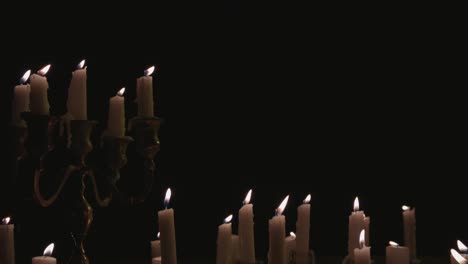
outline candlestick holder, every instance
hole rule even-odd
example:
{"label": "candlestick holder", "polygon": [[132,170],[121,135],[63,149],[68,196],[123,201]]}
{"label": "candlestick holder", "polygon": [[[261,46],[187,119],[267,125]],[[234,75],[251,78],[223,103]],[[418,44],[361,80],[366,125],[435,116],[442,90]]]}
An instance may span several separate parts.
{"label": "candlestick holder", "polygon": [[[100,139],[100,144],[93,144],[91,140],[92,131],[98,122],[85,120],[73,120],[67,115],[61,117],[41,116],[24,113],[24,118],[27,124],[27,133],[17,132],[15,141],[16,147],[15,156],[23,156],[29,160],[26,164],[32,167],[25,171],[33,171],[33,190],[35,200],[43,207],[49,207],[59,201],[66,205],[64,210],[68,210],[67,221],[75,246],[74,252],[70,259],[69,263],[76,264],[89,264],[89,260],[85,253],[84,242],[93,219],[93,204],[104,208],[112,201],[128,205],[134,205],[144,202],[151,192],[155,176],[155,166],[154,159],[159,150],[159,143],[158,132],[162,121],[158,118],[133,118],[129,124],[129,136],[121,137],[111,137],[105,132]],[[134,142],[134,150],[143,161],[144,177],[144,188],[136,194],[128,194],[117,187],[117,183],[121,177],[121,170],[127,163],[127,147]],[[50,195],[44,195],[44,189],[54,187]],[[95,151],[99,154],[88,162],[88,156]],[[104,186],[97,186],[101,179],[104,179]],[[49,184],[42,184],[45,180]]]}

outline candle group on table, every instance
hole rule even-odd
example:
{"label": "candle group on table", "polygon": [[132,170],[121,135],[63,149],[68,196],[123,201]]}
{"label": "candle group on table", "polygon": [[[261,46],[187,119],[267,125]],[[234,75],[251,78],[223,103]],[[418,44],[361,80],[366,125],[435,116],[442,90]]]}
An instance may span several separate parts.
{"label": "candle group on table", "polygon": [[15,262],[15,258],[14,235],[14,226],[11,222],[11,218],[9,217],[5,217],[7,218],[3,218],[0,224],[0,264],[14,264]]}
{"label": "candle group on table", "polygon": [[14,87],[14,97],[12,107],[12,125],[25,128],[26,124],[22,118],[21,113],[30,111],[30,85],[26,83],[31,75],[31,70],[27,70],[20,80],[20,84]]}
{"label": "candle group on table", "polygon": [[56,264],[57,262],[56,258],[52,257],[51,258],[54,249],[54,245],[52,242],[44,251],[43,256],[39,256],[32,258],[32,264]]}
{"label": "candle group on table", "polygon": [[284,215],[282,214],[288,202],[289,194],[281,203],[279,207],[276,210],[275,216],[269,220],[269,263],[274,264],[285,264],[287,259],[286,253],[285,240],[285,224],[286,220]]}
{"label": "candle group on table", "polygon": [[232,226],[231,221],[234,215],[230,215],[225,218],[223,223],[218,228],[217,244],[217,248],[216,263],[219,264],[232,264]]}
{"label": "candle group on table", "polygon": [[175,229],[174,218],[174,211],[172,208],[168,209],[168,208],[172,193],[170,188],[168,188],[164,200],[164,209],[158,212],[159,226],[160,234],[160,238],[161,256],[162,264],[177,264],[176,243]]}
{"label": "candle group on table", "polygon": [[409,248],[407,247],[399,246],[399,244],[395,242],[391,241],[390,241],[388,246],[386,248],[386,264],[408,264],[410,263],[410,259]]}

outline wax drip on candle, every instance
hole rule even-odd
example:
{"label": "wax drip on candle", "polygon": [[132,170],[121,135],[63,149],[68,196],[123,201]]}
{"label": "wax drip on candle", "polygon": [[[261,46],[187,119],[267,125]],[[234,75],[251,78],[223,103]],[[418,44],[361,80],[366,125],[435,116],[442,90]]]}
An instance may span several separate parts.
{"label": "wax drip on candle", "polygon": [[166,193],[164,201],[164,206],[167,210],[170,201],[171,195],[171,190],[169,187],[166,192]]}
{"label": "wax drip on candle", "polygon": [[243,205],[249,204],[251,199],[252,191],[252,189],[250,189],[245,198],[243,202]]}
{"label": "wax drip on candle", "polygon": [[49,64],[45,66],[37,72],[39,75],[44,76],[47,74],[51,66],[51,64]]}
{"label": "wax drip on candle", "polygon": [[123,88],[119,90],[117,94],[118,96],[123,97],[123,96],[125,92],[125,87],[123,87]]}
{"label": "wax drip on candle", "polygon": [[389,244],[390,246],[399,247],[399,244],[393,241],[389,241]]}
{"label": "wax drip on candle", "polygon": [[20,79],[19,84],[21,85],[25,83],[26,83],[30,76],[31,72],[31,70],[27,70],[24,74]]}
{"label": "wax drip on candle", "polygon": [[411,209],[409,206],[403,205],[402,208],[403,211],[406,211]]}
{"label": "wax drip on candle", "polygon": [[233,217],[232,213],[231,215],[230,215],[224,219],[224,222],[225,224],[230,223]]}
{"label": "wax drip on candle", "polygon": [[359,212],[360,207],[359,204],[359,200],[357,196],[354,201],[353,211],[355,214],[358,210]]}
{"label": "wax drip on candle", "polygon": [[468,247],[467,247],[459,240],[457,240],[457,244],[459,251],[463,254],[464,254],[468,253]]}
{"label": "wax drip on candle", "polygon": [[160,232],[157,233],[157,237],[159,240],[160,236]]}
{"label": "wax drip on candle", "polygon": [[289,196],[290,195],[286,196],[286,197],[275,211],[275,215],[278,216],[282,214],[288,202]]}
{"label": "wax drip on candle", "polygon": [[359,243],[361,250],[364,247],[365,243],[365,229],[363,229],[360,233],[359,239]]}
{"label": "wax drip on candle", "polygon": [[290,232],[290,236],[294,239],[296,239],[296,234],[294,232]]}
{"label": "wax drip on candle", "polygon": [[7,225],[8,225],[11,219],[10,217],[6,217],[2,219],[2,224]]}
{"label": "wax drip on candle", "polygon": [[452,256],[453,256],[458,263],[463,263],[463,264],[467,263],[467,261],[464,257],[460,255],[461,254],[454,249],[451,249],[450,251]]}
{"label": "wax drip on candle", "polygon": [[53,243],[48,246],[47,247],[44,251],[43,256],[51,256],[53,252],[54,248],[54,243]]}
{"label": "wax drip on candle", "polygon": [[149,75],[153,74],[154,70],[155,70],[155,66],[151,66],[151,67],[144,71],[144,76],[151,76]]}
{"label": "wax drip on candle", "polygon": [[84,58],[77,66],[77,69],[83,69],[84,66],[86,61]]}
{"label": "wax drip on candle", "polygon": [[308,194],[304,200],[303,201],[304,204],[306,204],[310,203],[311,199],[311,194]]}

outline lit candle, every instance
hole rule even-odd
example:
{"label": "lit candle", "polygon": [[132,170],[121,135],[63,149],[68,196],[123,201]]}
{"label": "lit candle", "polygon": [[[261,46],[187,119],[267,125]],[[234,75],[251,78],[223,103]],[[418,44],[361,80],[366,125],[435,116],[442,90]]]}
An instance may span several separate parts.
{"label": "lit candle", "polygon": [[416,259],[416,225],[415,212],[415,208],[411,208],[405,205],[402,206],[403,211],[404,233],[404,238],[405,246],[409,247],[410,252],[410,256],[411,260]]}
{"label": "lit candle", "polygon": [[[288,260],[295,259],[293,258],[295,251],[296,253],[296,243],[297,245],[296,235],[294,232],[290,232],[290,235],[285,239],[286,251],[286,256]],[[287,263],[290,263],[290,261],[287,261]]]}
{"label": "lit candle", "polygon": [[[461,255],[459,256],[463,258],[468,261],[468,248],[459,240],[457,240],[457,246],[460,253],[454,250],[455,254]],[[459,263],[452,252],[451,252],[450,256],[451,262],[453,264]],[[457,259],[461,260],[463,259],[459,258]]]}
{"label": "lit candle", "polygon": [[32,260],[32,264],[55,264],[57,263],[56,258],[50,256],[53,254],[54,244],[52,243],[46,248],[43,254],[43,256],[38,256],[33,258]]}
{"label": "lit candle", "polygon": [[353,211],[351,215],[349,217],[349,225],[348,248],[348,254],[352,257],[353,257],[354,249],[359,247],[359,232],[363,229],[365,229],[365,216],[363,211],[359,211],[359,201],[357,196],[354,201]]}
{"label": "lit candle", "polygon": [[176,245],[176,241],[174,219],[174,210],[167,208],[169,204],[171,196],[171,189],[169,188],[166,193],[164,201],[164,205],[165,209],[158,212],[159,222],[160,237],[161,251],[161,258],[163,264],[176,264],[177,262]]}
{"label": "lit candle", "polygon": [[219,264],[229,264],[231,263],[232,247],[232,226],[231,221],[233,216],[229,214],[229,216],[225,218],[224,223],[218,227],[217,248],[216,263]]}
{"label": "lit candle", "polygon": [[154,117],[153,100],[153,85],[152,83],[153,79],[151,75],[154,71],[156,67],[152,66],[145,71],[144,76],[137,79],[137,94],[138,112],[138,116],[143,117]]}
{"label": "lit candle", "polygon": [[451,249],[450,252],[451,260],[451,264],[468,264],[468,260],[466,259],[459,253],[454,249]]}
{"label": "lit candle", "polygon": [[30,85],[25,84],[30,76],[31,70],[29,70],[21,77],[19,85],[15,86],[14,91],[14,98],[12,106],[12,125],[24,127],[26,126],[26,122],[22,119],[21,114],[23,112],[28,112],[30,109]]}
{"label": "lit candle", "polygon": [[154,241],[151,241],[151,254],[152,258],[160,257],[161,255],[161,251],[160,242],[159,237],[160,239],[160,232],[158,232],[157,237],[158,239]]}
{"label": "lit candle", "polygon": [[233,264],[234,263],[239,263],[240,261],[240,245],[239,236],[234,234],[231,236],[232,244],[232,253],[231,255]]}
{"label": "lit candle", "polygon": [[123,95],[125,91],[125,88],[122,88],[118,93],[109,100],[108,126],[108,135],[114,137],[123,137],[125,134],[125,100]]}
{"label": "lit candle", "polygon": [[240,260],[244,263],[255,263],[255,256],[254,233],[253,206],[250,202],[252,193],[251,189],[247,194],[243,203],[244,204],[239,211],[239,227],[240,253]]}
{"label": "lit candle", "polygon": [[87,120],[87,71],[85,67],[84,69],[85,60],[82,60],[78,65],[76,70],[72,74],[72,78],[68,92],[68,99],[67,103],[68,113],[76,120]]}
{"label": "lit candle", "polygon": [[299,206],[297,210],[298,215],[298,219],[296,225],[297,236],[296,243],[297,247],[296,248],[297,253],[303,255],[308,254],[309,248],[309,244],[310,222],[310,205],[311,195],[309,194],[304,200],[302,205]]}
{"label": "lit candle", "polygon": [[359,248],[355,248],[354,251],[354,258],[355,264],[371,264],[370,247],[365,246],[365,231],[363,228],[360,233],[359,240]]}
{"label": "lit candle", "polygon": [[400,247],[399,244],[392,241],[390,241],[388,246],[386,248],[386,264],[409,264],[410,262],[409,250],[408,247]]}
{"label": "lit candle", "polygon": [[269,264],[285,264],[286,262],[285,234],[285,216],[282,214],[287,204],[289,198],[289,194],[282,202],[276,210],[276,214],[273,218],[269,220]]}
{"label": "lit candle", "polygon": [[49,115],[49,108],[48,93],[47,91],[49,87],[47,80],[45,76],[49,70],[51,65],[49,64],[38,71],[38,74],[32,74],[30,78],[31,89],[30,90],[30,109],[33,114],[38,115]]}
{"label": "lit candle", "polygon": [[7,217],[3,219],[0,225],[0,263],[3,264],[13,264],[15,263],[15,259],[14,236],[14,225],[10,223],[11,217]]}

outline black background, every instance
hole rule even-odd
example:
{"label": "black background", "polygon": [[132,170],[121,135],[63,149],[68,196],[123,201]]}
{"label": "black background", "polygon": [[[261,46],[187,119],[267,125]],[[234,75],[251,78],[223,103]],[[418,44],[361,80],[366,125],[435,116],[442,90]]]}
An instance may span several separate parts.
{"label": "black background", "polygon": [[[371,217],[371,244],[375,255],[382,255],[388,239],[402,242],[401,204],[417,207],[418,252],[422,255],[446,255],[457,239],[468,242],[465,213],[466,209],[466,163],[458,153],[467,145],[461,127],[452,121],[447,101],[442,94],[443,87],[430,83],[426,70],[434,57],[423,36],[425,21],[381,8],[372,16],[351,15],[342,10],[317,17],[318,10],[313,12],[311,21],[285,21],[285,11],[268,19],[248,19],[239,13],[244,7],[235,2],[224,3],[222,15],[199,20],[196,14],[185,11],[166,21],[157,16],[162,11],[152,7],[142,11],[138,21],[129,22],[133,10],[126,10],[111,17],[100,17],[99,9],[81,16],[64,12],[46,12],[44,17],[34,13],[26,23],[4,24],[6,45],[1,63],[2,118],[6,131],[9,120],[13,87],[26,69],[37,70],[45,64],[53,64],[48,77],[51,114],[63,114],[71,72],[82,58],[88,59],[88,118],[100,121],[100,129],[105,128],[109,98],[123,86],[127,87],[127,118],[135,115],[135,81],[147,67],[156,64],[159,68],[154,78],[155,112],[166,121],[161,129],[161,151],[157,159],[157,183],[149,200],[142,206],[131,208],[116,205],[98,210],[87,243],[89,256],[138,257],[149,255],[149,241],[155,238],[157,231],[157,210],[161,209],[163,194],[168,186],[174,190],[173,206],[176,212],[178,254],[182,260],[214,259],[217,227],[228,214],[237,212],[247,191],[254,188],[255,224],[257,256],[266,256],[268,236],[267,221],[285,195],[290,194],[291,199],[286,212],[288,232],[295,228],[296,208],[308,193],[312,193],[311,245],[318,255],[344,255],[347,241],[347,220],[355,195],[360,197],[363,210]],[[67,241],[58,219],[49,224],[38,218],[28,253],[38,256],[50,241]],[[2,205],[0,215],[10,213],[11,189],[2,182]],[[4,159],[2,179],[10,175],[8,159]],[[38,214],[48,219],[58,213],[36,209]],[[185,13],[191,13],[187,23],[178,23]],[[65,31],[58,24],[70,24]]]}

